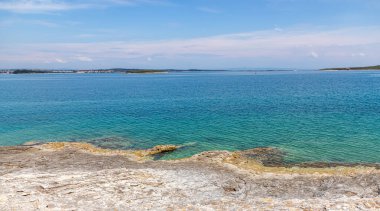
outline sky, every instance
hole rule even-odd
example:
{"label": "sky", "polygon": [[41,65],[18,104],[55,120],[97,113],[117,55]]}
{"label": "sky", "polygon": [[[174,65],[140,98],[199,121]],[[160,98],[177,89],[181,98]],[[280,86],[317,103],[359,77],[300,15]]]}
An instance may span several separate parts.
{"label": "sky", "polygon": [[272,68],[291,68],[308,69],[330,67],[376,65],[380,64],[380,0],[194,0],[0,0],[0,68],[84,69],[99,68],[153,68],[160,69],[169,68],[188,69],[192,68],[207,69]]}

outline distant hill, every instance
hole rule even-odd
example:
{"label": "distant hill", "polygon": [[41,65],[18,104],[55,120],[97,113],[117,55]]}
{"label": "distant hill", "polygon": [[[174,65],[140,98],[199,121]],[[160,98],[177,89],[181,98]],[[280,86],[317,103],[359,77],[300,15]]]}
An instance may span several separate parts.
{"label": "distant hill", "polygon": [[168,71],[166,70],[155,70],[143,69],[145,70],[141,69],[137,69],[139,70],[126,70],[125,73],[134,74],[146,74],[161,73],[168,73]]}
{"label": "distant hill", "polygon": [[107,69],[92,69],[70,70],[60,70],[56,69],[54,70],[32,69],[18,69],[0,70],[0,73],[19,74],[31,74],[52,73],[117,73],[138,74],[161,73],[176,72],[196,72],[217,71],[225,71],[223,70],[214,70],[192,69],[184,69],[186,70],[178,69],[137,69],[117,68],[111,68]]}
{"label": "distant hill", "polygon": [[343,70],[347,71],[352,70],[380,70],[380,65],[376,65],[378,66],[372,66],[356,67],[350,67],[334,68],[329,68],[319,69],[323,71],[330,70]]}
{"label": "distant hill", "polygon": [[16,74],[32,74],[45,73],[49,73],[49,71],[34,70],[24,69],[19,69],[21,70],[16,70],[11,73]]}
{"label": "distant hill", "polygon": [[[217,72],[224,71],[236,71],[234,70],[210,69],[152,69],[120,68],[109,68],[105,69],[79,69],[75,70],[63,69],[56,69],[52,70],[44,69],[8,69],[0,70],[0,74],[36,74],[51,73],[51,74],[55,73],[64,74],[68,73],[72,74],[81,73],[114,73],[137,74],[145,74],[164,73],[187,72],[212,72],[219,71]],[[283,71],[296,71],[291,69],[259,69],[255,70],[251,69],[249,70],[242,70],[240,71],[260,72]]]}

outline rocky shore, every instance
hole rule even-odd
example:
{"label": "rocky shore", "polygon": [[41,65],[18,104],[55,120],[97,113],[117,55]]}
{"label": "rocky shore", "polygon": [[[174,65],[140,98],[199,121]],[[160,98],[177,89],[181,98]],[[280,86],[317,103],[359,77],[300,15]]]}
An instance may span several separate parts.
{"label": "rocky shore", "polygon": [[271,148],[260,148],[236,152],[222,151],[214,151],[206,152],[184,159],[168,161],[159,161],[151,159],[155,155],[174,150],[181,146],[159,146],[146,150],[114,150],[97,148],[89,144],[81,143],[49,143],[7,147],[0,147],[0,210],[176,210],[180,209],[191,210],[333,210],[380,210],[380,168],[376,164],[364,166],[357,164],[347,165],[318,163],[290,165],[281,165],[282,160],[281,152]]}

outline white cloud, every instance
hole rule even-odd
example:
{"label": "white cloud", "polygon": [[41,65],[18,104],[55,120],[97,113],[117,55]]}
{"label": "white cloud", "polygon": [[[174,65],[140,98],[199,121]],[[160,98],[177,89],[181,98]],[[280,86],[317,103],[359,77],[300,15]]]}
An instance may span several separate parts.
{"label": "white cloud", "polygon": [[80,61],[86,62],[90,62],[94,60],[93,59],[89,57],[85,56],[77,56],[76,59]]}
{"label": "white cloud", "polygon": [[215,13],[213,14],[221,13],[221,11],[217,9],[208,7],[200,7],[196,9],[198,9],[198,10],[203,12],[210,13]]}
{"label": "white cloud", "polygon": [[[73,63],[77,61],[92,60],[99,62],[119,61],[124,62],[138,60],[143,64],[150,58],[158,58],[151,61],[151,63],[169,61],[173,63],[182,59],[192,60],[192,64],[196,64],[198,61],[210,58],[223,62],[243,60],[260,62],[261,61],[283,62],[304,63],[318,57],[318,62],[329,64],[340,62],[353,62],[357,59],[363,62],[374,63],[380,61],[380,27],[365,27],[360,28],[349,28],[333,30],[313,31],[301,29],[287,29],[280,33],[272,30],[204,37],[188,39],[130,42],[125,41],[117,42],[75,43],[51,43],[7,45],[0,46],[0,62],[15,62],[36,63],[46,61],[46,58],[60,58],[64,61]],[[351,52],[359,52],[353,57]],[[83,58],[78,59],[78,55]]]}
{"label": "white cloud", "polygon": [[92,38],[98,36],[95,34],[80,34],[76,36],[79,38]]}
{"label": "white cloud", "polygon": [[276,27],[275,26],[274,30],[280,32],[284,31],[283,30],[282,28]]}
{"label": "white cloud", "polygon": [[55,62],[60,63],[68,63],[64,60],[59,58],[57,58],[56,57]]}
{"label": "white cloud", "polygon": [[0,21],[0,27],[5,27],[14,25],[19,24],[37,25],[47,27],[58,27],[59,25],[55,23],[48,21],[44,20],[32,19],[8,19],[10,20],[6,20]]}
{"label": "white cloud", "polygon": [[149,0],[103,0],[102,3],[105,4],[111,4],[128,5],[136,5],[142,3],[159,3],[159,1]]}
{"label": "white cloud", "polygon": [[61,11],[66,10],[84,8],[88,6],[84,4],[74,3],[70,3],[65,1],[51,0],[5,0],[1,2],[0,3],[0,10],[5,10],[13,12],[24,13],[37,13],[44,12]]}
{"label": "white cloud", "polygon": [[97,8],[104,8],[109,7],[115,5],[120,5],[129,6],[141,4],[160,5],[169,5],[165,1],[159,0],[96,0],[98,1],[90,0],[0,0],[0,10],[2,10],[19,13],[45,13],[61,11],[72,10],[76,9]]}
{"label": "white cloud", "polygon": [[311,51],[310,54],[310,56],[316,59],[319,58],[319,54],[317,52],[313,51]]}
{"label": "white cloud", "polygon": [[364,57],[367,55],[365,53],[361,52],[359,53],[352,53],[352,57]]}

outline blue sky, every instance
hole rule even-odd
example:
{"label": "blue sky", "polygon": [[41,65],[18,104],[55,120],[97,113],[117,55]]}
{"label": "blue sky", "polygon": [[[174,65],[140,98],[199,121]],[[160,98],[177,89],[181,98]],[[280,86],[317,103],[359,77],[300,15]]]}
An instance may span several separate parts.
{"label": "blue sky", "polygon": [[278,67],[283,68],[315,68],[333,66],[350,66],[373,65],[380,63],[380,0],[242,0],[238,1],[226,0],[91,0],[0,0],[0,68],[107,68],[114,67],[137,68],[204,68],[209,69]]}

